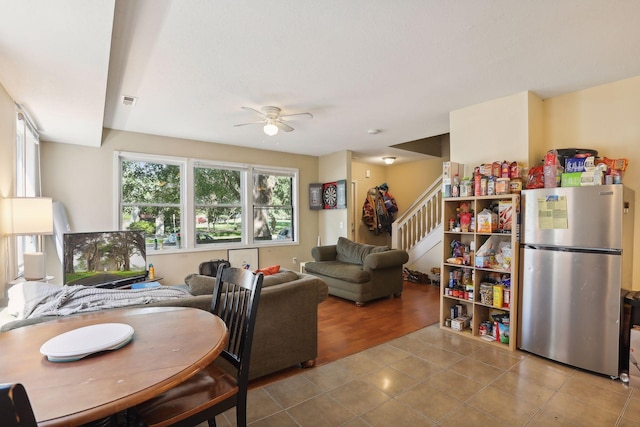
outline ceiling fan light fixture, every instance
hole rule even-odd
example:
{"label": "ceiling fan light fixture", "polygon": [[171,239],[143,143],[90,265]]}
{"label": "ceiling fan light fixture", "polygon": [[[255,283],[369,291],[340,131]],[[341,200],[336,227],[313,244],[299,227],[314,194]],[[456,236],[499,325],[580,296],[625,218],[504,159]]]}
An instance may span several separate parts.
{"label": "ceiling fan light fixture", "polygon": [[278,132],[278,127],[270,121],[264,126],[264,128],[263,129],[266,135],[267,134],[269,136],[273,136],[277,134]]}
{"label": "ceiling fan light fixture", "polygon": [[396,159],[396,157],[384,157],[382,158],[385,164],[390,165],[394,163]]}

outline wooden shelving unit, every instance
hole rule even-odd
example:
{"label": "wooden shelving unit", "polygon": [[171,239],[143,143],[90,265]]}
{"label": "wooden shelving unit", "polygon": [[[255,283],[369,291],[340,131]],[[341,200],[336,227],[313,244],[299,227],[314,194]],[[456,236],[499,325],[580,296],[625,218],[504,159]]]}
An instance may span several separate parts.
{"label": "wooden shelving unit", "polygon": [[[448,230],[444,232],[440,290],[440,325],[441,329],[466,336],[485,343],[514,351],[516,348],[518,324],[518,274],[520,196],[516,194],[502,195],[444,198],[442,206],[443,221],[448,227],[449,219],[456,219],[456,208],[468,208],[473,214],[473,229],[466,231],[460,229]],[[479,213],[496,205],[500,206],[500,201],[505,209],[511,203],[511,231],[498,229],[492,232],[477,232]],[[508,343],[496,339],[495,335],[484,335],[486,322],[493,322],[495,315],[509,316]],[[476,253],[488,241],[492,244],[499,256],[495,257],[502,263],[480,264],[481,260],[477,260]],[[464,315],[471,318],[468,326],[460,331],[452,329],[447,318],[451,321],[452,309],[457,306],[463,309]],[[489,301],[488,291],[490,282],[493,297],[493,285],[507,280],[511,281],[507,292],[502,291],[503,303],[495,301],[500,307],[495,306],[493,298]],[[456,241],[470,249],[469,255],[464,257],[464,265],[449,261],[452,257],[452,245]],[[451,274],[466,283],[466,292],[455,292],[450,286],[449,279]],[[510,259],[500,255],[500,247],[510,247],[511,251]],[[481,298],[481,289],[484,289],[486,298]]]}

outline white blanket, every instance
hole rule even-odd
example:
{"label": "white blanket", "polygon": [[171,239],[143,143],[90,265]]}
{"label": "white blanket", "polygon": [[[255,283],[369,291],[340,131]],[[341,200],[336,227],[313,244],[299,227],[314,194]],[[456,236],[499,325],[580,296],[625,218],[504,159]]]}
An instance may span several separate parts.
{"label": "white blanket", "polygon": [[39,282],[25,282],[13,286],[9,291],[9,305],[17,319],[32,318],[52,315],[61,316],[78,313],[95,311],[105,309],[152,303],[165,300],[187,298],[193,296],[187,291],[182,289],[162,286],[157,288],[127,289],[108,289],[80,286],[62,286]]}

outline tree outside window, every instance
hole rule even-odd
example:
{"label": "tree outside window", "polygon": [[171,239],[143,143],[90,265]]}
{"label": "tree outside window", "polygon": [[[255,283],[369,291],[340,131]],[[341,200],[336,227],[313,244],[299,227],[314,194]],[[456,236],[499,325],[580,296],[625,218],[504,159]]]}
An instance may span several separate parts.
{"label": "tree outside window", "polygon": [[194,167],[195,217],[195,239],[196,245],[221,243],[238,242],[242,241],[242,233],[243,229],[241,171],[237,170],[211,167]]}
{"label": "tree outside window", "polygon": [[130,230],[140,230],[145,232],[147,246],[157,250],[167,247],[175,247],[180,245],[181,221],[181,165],[149,161],[121,160],[121,191],[120,222],[122,228]]}
{"label": "tree outside window", "polygon": [[118,203],[119,227],[123,230],[143,230],[148,252],[155,250],[207,248],[212,245],[229,247],[254,246],[295,242],[295,213],[293,204],[296,199],[296,182],[298,171],[294,169],[258,167],[244,164],[233,164],[193,159],[131,153],[117,153],[120,196]]}
{"label": "tree outside window", "polygon": [[269,240],[293,241],[293,207],[292,203],[293,177],[288,174],[284,175],[256,170],[253,174],[253,201],[254,241]]}

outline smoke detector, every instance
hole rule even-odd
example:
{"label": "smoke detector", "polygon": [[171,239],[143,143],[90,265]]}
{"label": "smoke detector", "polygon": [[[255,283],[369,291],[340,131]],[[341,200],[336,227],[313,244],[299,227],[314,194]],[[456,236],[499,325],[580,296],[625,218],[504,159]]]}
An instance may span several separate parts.
{"label": "smoke detector", "polygon": [[135,106],[137,102],[138,98],[134,96],[126,95],[122,95],[122,101],[123,105],[128,106]]}

